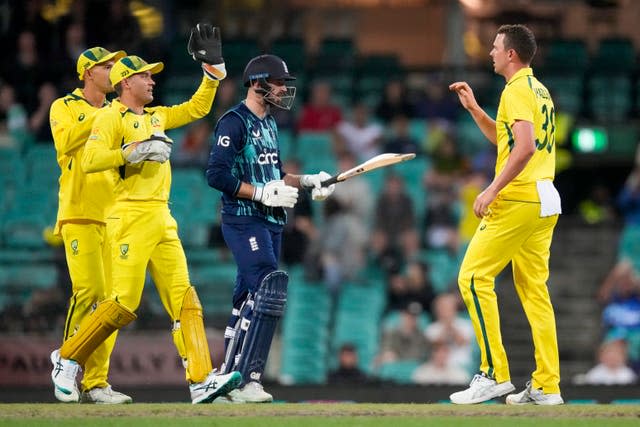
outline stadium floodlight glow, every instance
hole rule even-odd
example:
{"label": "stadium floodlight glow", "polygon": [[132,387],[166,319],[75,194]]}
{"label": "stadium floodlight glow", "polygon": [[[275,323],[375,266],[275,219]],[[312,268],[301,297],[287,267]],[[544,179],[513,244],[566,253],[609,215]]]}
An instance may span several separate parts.
{"label": "stadium floodlight glow", "polygon": [[605,129],[597,127],[585,127],[581,128],[577,128],[572,135],[572,145],[575,151],[582,153],[601,153],[607,150],[608,146],[608,138]]}

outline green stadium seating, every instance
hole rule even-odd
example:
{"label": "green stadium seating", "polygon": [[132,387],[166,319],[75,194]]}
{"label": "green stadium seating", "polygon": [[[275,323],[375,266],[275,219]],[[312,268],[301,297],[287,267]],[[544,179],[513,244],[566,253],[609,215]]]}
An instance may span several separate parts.
{"label": "green stadium seating", "polygon": [[379,378],[401,384],[409,384],[413,382],[411,378],[414,371],[420,365],[420,361],[410,360],[406,360],[402,361],[390,362],[382,364],[378,369],[376,373]]}
{"label": "green stadium seating", "polygon": [[624,122],[627,118],[632,108],[631,93],[632,89],[630,76],[624,75],[599,74],[597,75],[592,75],[588,82],[588,86],[589,92],[587,97],[591,114],[598,120],[617,122]]}
{"label": "green stadium seating", "polygon": [[292,268],[290,274],[288,297],[286,313],[282,321],[282,357],[280,381],[287,384],[320,384],[326,381],[327,369],[330,313],[331,309],[331,301],[325,285],[320,282],[308,282],[304,280],[303,273],[300,269]]}
{"label": "green stadium seating", "polygon": [[[382,320],[382,327],[384,331],[390,330],[399,326],[402,312],[401,310],[392,310],[385,314]],[[432,320],[428,312],[423,311],[418,318],[418,328],[423,330],[430,324]]]}
{"label": "green stadium seating", "polygon": [[210,316],[218,318],[225,318],[230,315],[231,309],[233,291],[236,277],[236,268],[235,264],[227,263],[213,265],[193,265],[190,269],[190,275],[191,281],[196,288],[204,310],[205,316]]}
{"label": "green stadium seating", "polygon": [[588,54],[586,45],[583,40],[575,39],[555,39],[546,47],[546,55],[544,55],[544,61],[543,68],[546,70],[564,70],[577,72],[581,72],[585,70],[588,64]]}
{"label": "green stadium seating", "polygon": [[636,60],[636,52],[632,40],[625,38],[607,38],[600,40],[597,51],[593,57],[591,63],[591,69],[601,71],[626,72],[633,72]]}
{"label": "green stadium seating", "polygon": [[304,70],[306,63],[306,47],[303,39],[299,38],[282,38],[284,39],[279,39],[272,42],[269,52],[282,58],[286,62],[288,67],[292,74],[296,75]]}
{"label": "green stadium seating", "polygon": [[583,78],[581,74],[551,74],[549,75],[542,75],[540,78],[542,82],[548,89],[553,99],[556,111],[564,111],[576,116],[581,113],[583,105]]}
{"label": "green stadium seating", "polygon": [[230,40],[224,40],[223,53],[228,73],[231,77],[241,76],[247,63],[254,57],[264,53],[258,42],[252,39],[232,39]]}

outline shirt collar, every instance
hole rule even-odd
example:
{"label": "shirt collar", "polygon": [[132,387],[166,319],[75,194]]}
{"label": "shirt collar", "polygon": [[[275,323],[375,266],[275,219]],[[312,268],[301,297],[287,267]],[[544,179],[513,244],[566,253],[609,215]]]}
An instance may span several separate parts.
{"label": "shirt collar", "polygon": [[520,78],[526,76],[533,76],[533,71],[531,67],[526,67],[517,71],[511,78],[507,83],[507,85],[511,84],[511,83]]}

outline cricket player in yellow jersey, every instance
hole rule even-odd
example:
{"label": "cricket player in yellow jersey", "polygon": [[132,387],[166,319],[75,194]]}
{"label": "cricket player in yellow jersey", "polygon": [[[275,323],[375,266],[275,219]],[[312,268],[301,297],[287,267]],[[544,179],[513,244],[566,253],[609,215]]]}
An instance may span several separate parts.
{"label": "cricket player in yellow jersey", "polygon": [[462,105],[467,109],[483,133],[498,148],[494,181],[474,200],[473,211],[481,221],[467,249],[458,277],[459,288],[470,315],[481,352],[480,373],[474,377],[468,389],[451,394],[450,399],[455,404],[480,403],[516,390],[511,382],[507,357],[502,343],[497,298],[494,288],[496,276],[511,262],[515,287],[529,322],[534,340],[536,368],[523,392],[507,395],[507,404],[557,405],[563,403],[559,387],[560,373],[555,318],[546,283],[549,275],[549,260],[552,235],[561,210],[560,197],[553,184],[555,169],[555,132],[554,105],[547,89],[534,77],[530,64],[537,48],[534,35],[527,27],[520,25],[506,25],[499,28],[491,52],[495,72],[505,77],[506,85],[502,93],[495,122],[479,107],[467,82],[457,82],[450,85],[450,90],[456,92]]}
{"label": "cricket player in yellow jersey", "polygon": [[[127,55],[124,51],[111,52],[101,47],[86,49],[79,57],[77,63],[78,78],[85,84],[71,93],[54,101],[50,110],[50,123],[61,173],[59,181],[59,204],[55,233],[63,237],[67,263],[72,283],[72,294],[65,324],[63,340],[67,340],[74,334],[82,320],[110,293],[109,280],[110,251],[106,237],[105,213],[114,203],[113,189],[115,184],[110,174],[102,173],[86,175],[80,166],[85,145],[91,130],[95,113],[102,107],[108,105],[106,94],[114,91],[109,79],[109,74],[114,62]],[[64,402],[109,403],[130,403],[131,397],[111,389],[107,381],[110,356],[117,336],[114,332],[85,362],[81,396],[75,393],[68,393],[56,387],[54,392],[57,399]]]}
{"label": "cricket player in yellow jersey", "polygon": [[97,306],[96,310],[82,322],[77,333],[55,352],[56,366],[63,375],[53,379],[57,387],[71,391],[75,386],[74,366],[84,365],[88,358],[107,337],[135,319],[135,311],[139,306],[148,267],[162,302],[173,323],[173,339],[184,362],[193,403],[205,403],[227,393],[239,385],[242,376],[236,371],[223,375],[214,372],[204,328],[202,309],[195,289],[190,283],[184,251],[178,236],[177,225],[169,210],[168,203],[171,180],[170,156],[171,142],[164,134],[164,130],[179,127],[205,116],[210,110],[220,80],[227,76],[222,56],[219,29],[199,24],[192,32],[189,47],[190,53],[198,52],[198,59],[209,61],[202,64],[205,75],[199,87],[190,100],[179,105],[145,108],[153,99],[154,82],[152,76],[163,69],[163,63],[148,63],[136,56],[127,56],[114,63],[109,79],[120,97],[97,114],[82,159],[82,169],[88,173],[110,173],[115,182],[116,201],[107,218],[107,233],[112,249],[112,290],[110,296]]}

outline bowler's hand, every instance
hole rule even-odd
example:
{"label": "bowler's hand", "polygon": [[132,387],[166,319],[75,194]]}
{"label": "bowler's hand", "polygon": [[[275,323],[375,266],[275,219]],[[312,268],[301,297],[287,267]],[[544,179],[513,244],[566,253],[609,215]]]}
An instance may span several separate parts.
{"label": "bowler's hand", "polygon": [[497,194],[490,186],[476,197],[473,207],[474,214],[479,218],[483,218],[485,216],[489,213],[489,207],[491,203],[496,199]]}
{"label": "bowler's hand", "polygon": [[458,95],[461,105],[467,110],[471,110],[479,107],[472,90],[468,83],[464,82],[456,82],[449,85],[449,90],[454,92]]}

